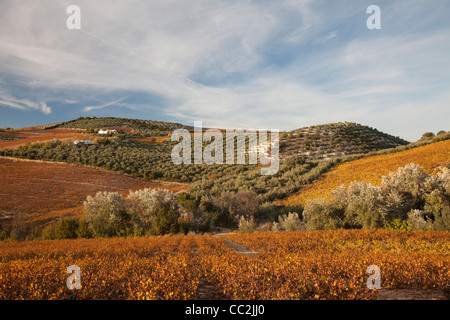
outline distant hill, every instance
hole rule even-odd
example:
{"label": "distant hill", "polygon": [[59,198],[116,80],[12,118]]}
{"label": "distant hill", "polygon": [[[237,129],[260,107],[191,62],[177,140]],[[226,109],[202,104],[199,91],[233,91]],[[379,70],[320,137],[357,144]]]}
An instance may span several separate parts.
{"label": "distant hill", "polygon": [[393,136],[370,127],[350,122],[325,124],[301,128],[280,134],[280,156],[282,159],[293,155],[302,155],[310,159],[326,159],[340,157],[347,155],[363,153],[396,147],[402,145],[407,145],[409,142],[398,137]]}
{"label": "distant hill", "polygon": [[46,129],[61,128],[84,129],[89,130],[89,129],[112,128],[121,129],[119,128],[128,129],[132,129],[133,133],[151,136],[164,136],[176,129],[183,128],[191,129],[192,127],[183,125],[180,123],[159,121],[121,118],[109,117],[80,117],[74,120],[39,126],[35,128]]}
{"label": "distant hill", "polygon": [[[408,144],[409,142],[405,140],[380,131],[374,128],[351,122],[334,123],[307,127],[280,133],[280,160],[282,161],[290,156],[301,155],[310,160],[317,160],[335,158],[349,155],[366,153]],[[33,127],[39,129],[53,129],[58,128],[87,130],[105,128],[113,128],[119,131],[121,129],[125,132],[147,137],[154,136],[167,136],[175,129],[184,128],[192,131],[193,127],[174,122],[107,117],[80,117],[73,120],[38,126]]]}

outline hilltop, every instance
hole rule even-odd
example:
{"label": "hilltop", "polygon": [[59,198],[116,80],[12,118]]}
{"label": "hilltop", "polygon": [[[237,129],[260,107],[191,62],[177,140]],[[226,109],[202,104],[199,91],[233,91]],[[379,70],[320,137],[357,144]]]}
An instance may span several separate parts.
{"label": "hilltop", "polygon": [[136,134],[140,134],[146,136],[167,136],[168,133],[176,129],[183,128],[189,129],[192,127],[183,125],[180,123],[160,121],[122,118],[108,117],[80,117],[73,120],[37,126],[34,128],[41,129],[52,129],[56,128],[79,129],[84,129],[89,131],[94,129],[107,128],[113,128],[118,130],[122,130],[126,132],[132,132]]}
{"label": "hilltop", "polygon": [[317,125],[301,128],[280,134],[280,153],[282,158],[294,155],[302,155],[308,158],[315,159],[326,159],[340,157],[348,155],[366,153],[395,147],[408,144],[409,142],[405,140],[380,131],[374,128],[359,124],[350,122],[333,123],[321,125]]}

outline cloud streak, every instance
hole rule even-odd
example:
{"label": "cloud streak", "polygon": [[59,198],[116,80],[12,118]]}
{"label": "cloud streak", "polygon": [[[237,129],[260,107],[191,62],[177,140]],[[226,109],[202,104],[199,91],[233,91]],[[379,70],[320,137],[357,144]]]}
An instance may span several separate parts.
{"label": "cloud streak", "polygon": [[13,108],[18,110],[25,111],[36,110],[41,112],[42,113],[47,115],[51,113],[51,108],[44,102],[38,102],[38,103],[25,99],[16,99],[10,96],[6,95],[0,94],[0,105],[2,105]]}
{"label": "cloud streak", "polygon": [[[450,5],[434,0],[435,8],[424,1],[386,3],[382,5],[382,30],[369,32],[365,25],[367,1],[352,2],[341,0],[331,3],[327,1],[194,1],[78,1],[82,14],[82,31],[69,31],[65,26],[67,1],[28,2],[23,6],[12,0],[5,0],[1,2],[0,19],[3,24],[0,34],[0,75],[5,79],[18,78],[23,81],[21,86],[5,86],[3,95],[21,99],[2,99],[3,105],[18,110],[38,110],[44,114],[51,114],[50,101],[76,100],[81,112],[103,112],[113,105],[146,114],[160,102],[160,111],[173,121],[201,120],[208,126],[292,129],[313,124],[340,121],[353,121],[367,124],[412,140],[420,137],[423,119],[427,119],[427,127],[448,128],[448,108],[444,107],[450,82],[449,70],[450,24],[445,13]],[[423,106],[433,103],[434,114],[429,116]],[[67,109],[73,110],[75,104],[67,102]],[[130,102],[135,95],[146,98]]]}
{"label": "cloud streak", "polygon": [[83,108],[83,111],[88,112],[93,110],[97,110],[102,109],[107,107],[116,105],[118,104],[125,99],[127,98],[125,97],[124,97],[117,100],[106,103],[100,105],[92,106],[87,106]]}

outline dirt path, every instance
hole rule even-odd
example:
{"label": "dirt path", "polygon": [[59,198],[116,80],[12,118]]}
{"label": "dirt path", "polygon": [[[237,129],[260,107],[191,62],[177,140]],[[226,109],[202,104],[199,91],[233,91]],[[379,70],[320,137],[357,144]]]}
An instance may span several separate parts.
{"label": "dirt path", "polygon": [[196,295],[191,299],[194,300],[227,300],[227,298],[219,289],[216,285],[206,280],[206,278],[202,277],[199,284]]}
{"label": "dirt path", "polygon": [[[228,299],[218,287],[214,284],[208,281],[206,278],[202,277],[199,284],[196,295],[193,298],[193,300],[226,300]],[[223,235],[230,234],[230,230],[224,228],[219,230],[215,233],[211,235],[218,238],[223,241],[228,248],[236,253],[252,257],[259,253],[251,250],[247,247],[222,237]]]}
{"label": "dirt path", "polygon": [[229,249],[235,252],[235,253],[244,255],[249,256],[254,256],[258,254],[258,252],[254,251],[253,251],[249,248],[245,246],[232,241],[221,236],[225,235],[230,234],[230,229],[222,228],[217,233],[213,234],[213,236],[221,239]]}
{"label": "dirt path", "polygon": [[[402,288],[400,289],[381,289],[377,294],[376,300],[450,300],[450,289],[446,290],[432,289],[426,290]],[[238,254],[249,256],[254,256],[258,254],[258,252],[252,250],[245,246],[232,241],[221,236],[231,234],[229,229],[220,229],[217,233],[213,234],[213,236],[221,239],[225,243],[228,248]],[[207,285],[204,290],[207,292],[209,287]]]}
{"label": "dirt path", "polygon": [[377,294],[376,300],[450,300],[450,290],[428,289],[430,290],[410,289],[404,288],[406,289],[381,289]]}
{"label": "dirt path", "polygon": [[232,241],[225,238],[220,237],[220,238],[225,244],[228,248],[238,254],[249,256],[251,257],[256,255],[259,253],[257,252],[252,250],[245,246]]}

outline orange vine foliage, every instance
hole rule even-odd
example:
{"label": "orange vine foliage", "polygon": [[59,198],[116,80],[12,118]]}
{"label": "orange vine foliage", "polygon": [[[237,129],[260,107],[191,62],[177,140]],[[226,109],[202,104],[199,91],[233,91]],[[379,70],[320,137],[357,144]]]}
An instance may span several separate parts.
{"label": "orange vine foliage", "polygon": [[[63,299],[67,298],[86,299],[189,299],[196,290],[198,283],[199,273],[192,259],[193,254],[192,247],[193,237],[175,236],[177,237],[164,237],[121,239],[62,240],[54,241],[7,242],[0,244],[0,299]],[[66,271],[69,265],[78,265],[81,271],[81,289],[72,291],[67,288],[66,281],[69,276]]]}
{"label": "orange vine foliage", "polygon": [[390,172],[396,171],[400,167],[413,163],[417,164],[423,167],[428,174],[435,174],[438,170],[440,166],[445,166],[450,163],[450,140],[443,141],[391,154],[372,156],[344,163],[339,165],[331,170],[310,186],[303,189],[282,201],[286,205],[306,205],[308,199],[328,198],[330,191],[341,185],[347,186],[353,181],[369,182],[375,185],[380,185],[382,176],[388,176]]}
{"label": "orange vine foliage", "polygon": [[81,214],[83,202],[88,195],[92,196],[101,191],[118,192],[125,195],[131,190],[137,190],[145,188],[162,188],[174,192],[187,189],[186,184],[156,181],[145,181],[118,173],[97,168],[64,163],[54,163],[39,161],[30,161],[7,158],[0,158],[0,183],[2,187],[0,191],[0,212],[7,216],[13,217],[19,213],[27,215],[26,221],[48,221],[56,217],[70,215],[74,213]]}
{"label": "orange vine foliage", "polygon": [[[225,235],[228,239],[246,245],[259,254],[251,256],[242,255],[230,250],[218,237],[194,235],[139,238],[92,239],[16,242],[0,242],[0,299],[194,299],[203,280],[213,284],[229,299],[372,299],[377,292],[367,288],[366,283],[370,275],[366,273],[368,265],[377,265],[381,270],[381,288],[409,287],[419,289],[444,288],[450,285],[450,232],[416,232],[377,230],[334,230],[327,231],[271,232]],[[81,290],[69,290],[66,285],[67,277],[66,270],[69,265],[78,265],[81,271]]]}
{"label": "orange vine foliage", "polygon": [[[227,264],[216,262],[219,269],[217,273],[224,287],[235,299],[372,299],[376,291],[368,289],[366,284],[369,276],[366,272],[369,265],[377,265],[381,270],[381,288],[405,287],[419,289],[444,288],[450,284],[450,232],[405,232],[382,230],[332,230],[324,231],[270,232],[251,234],[237,234],[226,237],[231,240],[246,245],[259,253],[255,258],[244,257],[229,259]],[[233,269],[233,278],[229,275]]]}

